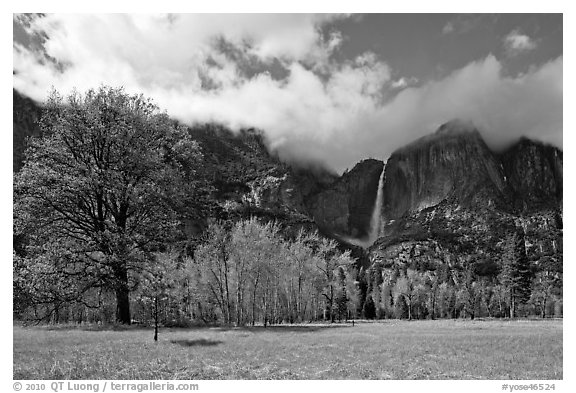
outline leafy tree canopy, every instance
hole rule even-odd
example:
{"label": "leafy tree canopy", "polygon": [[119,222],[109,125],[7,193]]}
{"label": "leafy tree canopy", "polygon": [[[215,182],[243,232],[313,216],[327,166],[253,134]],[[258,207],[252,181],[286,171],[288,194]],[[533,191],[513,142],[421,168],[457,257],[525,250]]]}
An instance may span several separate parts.
{"label": "leafy tree canopy", "polygon": [[[41,121],[42,138],[31,139],[23,168],[14,178],[14,212],[15,235],[25,235],[27,242],[25,271],[50,276],[50,280],[33,280],[37,285],[33,292],[41,299],[48,290],[52,301],[70,301],[75,295],[78,299],[91,288],[102,287],[115,290],[118,303],[117,319],[125,324],[130,322],[128,294],[139,272],[146,269],[152,252],[162,248],[166,242],[182,239],[181,220],[195,217],[202,204],[202,184],[196,172],[202,157],[196,142],[192,141],[184,128],[177,126],[149,100],[140,95],[129,95],[122,88],[100,87],[83,95],[75,92],[65,99],[55,91],[49,95]],[[51,282],[50,288],[42,287],[44,282]]]}

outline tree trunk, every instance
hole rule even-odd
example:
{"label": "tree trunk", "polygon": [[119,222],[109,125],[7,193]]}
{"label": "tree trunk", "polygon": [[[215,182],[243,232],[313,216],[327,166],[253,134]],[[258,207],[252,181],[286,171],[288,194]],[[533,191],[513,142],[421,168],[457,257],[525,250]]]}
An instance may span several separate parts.
{"label": "tree trunk", "polygon": [[263,320],[264,328],[266,328],[268,323],[268,304],[266,296],[266,290],[262,298],[263,302]]}
{"label": "tree trunk", "polygon": [[130,311],[129,292],[127,284],[121,284],[116,290],[116,298],[117,302],[116,317],[117,322],[130,325],[131,321]]}
{"label": "tree trunk", "polygon": [[490,305],[491,302],[489,298],[488,300],[485,300],[486,309],[488,314],[488,317],[491,318],[492,318],[492,311]]}
{"label": "tree trunk", "polygon": [[242,318],[242,308],[243,310],[241,291],[240,283],[239,282],[237,286],[236,303],[236,326],[241,326]]}
{"label": "tree trunk", "polygon": [[228,274],[228,268],[227,261],[225,255],[223,255],[224,264],[224,268],[225,276],[224,274],[225,282],[226,304],[226,320],[227,324],[231,324],[232,323],[231,310],[230,293],[229,289]]}
{"label": "tree trunk", "polygon": [[56,305],[54,310],[53,319],[53,324],[58,324],[60,321],[60,309],[59,305]]}
{"label": "tree trunk", "polygon": [[298,283],[297,306],[297,313],[299,322],[303,322],[304,318],[302,314],[302,277],[300,273],[299,272]]}
{"label": "tree trunk", "polygon": [[158,298],[156,295],[154,302],[155,306],[154,307],[154,316],[155,326],[154,337],[154,341],[158,341]]}
{"label": "tree trunk", "polygon": [[330,285],[330,292],[329,307],[331,322],[332,323],[334,323],[334,307],[333,303],[334,299],[334,294],[333,287],[334,286]]}
{"label": "tree trunk", "polygon": [[258,277],[254,285],[254,287],[252,299],[252,318],[251,325],[254,326],[255,326],[256,314],[255,316],[256,306],[256,296],[258,281]]}
{"label": "tree trunk", "polygon": [[510,317],[511,319],[515,317],[516,312],[515,307],[516,309],[515,301],[515,297],[516,296],[512,295],[510,305]]}
{"label": "tree trunk", "polygon": [[123,261],[114,266],[114,271],[116,283],[116,287],[115,290],[117,303],[116,314],[116,322],[123,324],[130,324],[131,320],[129,294],[128,275],[128,271]]}

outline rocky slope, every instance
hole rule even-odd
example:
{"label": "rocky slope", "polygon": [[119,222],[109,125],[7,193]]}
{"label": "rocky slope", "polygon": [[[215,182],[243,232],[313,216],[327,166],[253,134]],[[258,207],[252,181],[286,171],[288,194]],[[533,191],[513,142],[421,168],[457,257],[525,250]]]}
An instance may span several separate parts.
{"label": "rocky slope", "polygon": [[204,159],[202,171],[213,188],[210,199],[213,206],[206,213],[206,220],[187,224],[195,228],[194,232],[201,232],[209,218],[226,219],[236,219],[254,216],[279,221],[284,227],[295,231],[303,227],[307,229],[317,229],[315,224],[306,207],[306,201],[326,184],[335,180],[334,176],[320,170],[314,172],[295,169],[280,162],[274,154],[269,153],[263,135],[256,130],[248,129],[235,133],[219,125],[207,124],[190,128],[190,136],[199,143]]}
{"label": "rocky slope", "polygon": [[563,179],[563,152],[556,148],[532,141],[527,138],[523,138],[499,157],[502,163],[507,181],[513,193],[512,198],[516,203],[515,208],[524,211],[530,211],[545,208],[554,208],[562,205]]}
{"label": "rocky slope", "polygon": [[[191,137],[198,142],[204,155],[202,171],[212,186],[211,205],[206,214],[206,219],[186,223],[187,232],[192,235],[202,232],[210,217],[234,219],[253,215],[278,220],[287,225],[296,228],[320,229],[322,233],[333,236],[366,237],[376,197],[379,177],[384,164],[376,160],[366,160],[358,164],[349,172],[339,177],[321,168],[299,168],[282,163],[268,150],[263,134],[249,128],[236,133],[216,124],[203,124],[189,128]],[[15,172],[21,167],[26,137],[40,135],[38,124],[41,109],[36,103],[14,91],[14,140],[13,151]]]}
{"label": "rocky slope", "polygon": [[417,259],[429,264],[498,260],[501,247],[506,236],[517,233],[524,238],[526,254],[535,262],[544,255],[562,255],[562,152],[558,149],[541,143],[523,139],[501,154],[491,153],[474,126],[458,121],[453,121],[442,126],[438,131],[394,152],[386,164],[382,218],[383,224],[378,241],[370,248],[371,259],[385,265],[400,264]]}
{"label": "rocky slope", "polygon": [[41,110],[38,104],[29,98],[20,94],[17,90],[13,89],[13,171],[17,171],[22,167],[24,156],[24,152],[27,138],[31,136],[37,136],[41,133],[38,124],[41,114]]}
{"label": "rocky slope", "polygon": [[369,158],[359,163],[350,171],[345,173],[335,182],[325,189],[312,196],[307,204],[308,210],[320,228],[332,233],[336,236],[361,239],[368,236],[369,227],[377,196],[379,179],[384,166],[383,162]]}
{"label": "rocky slope", "polygon": [[492,204],[501,199],[506,188],[502,166],[486,145],[477,130],[471,126],[458,121],[454,121],[441,126],[436,133],[422,138],[394,152],[388,160],[385,173],[383,215],[386,220],[395,220],[407,213],[418,211],[438,204],[445,199],[456,199],[464,205],[479,204]]}
{"label": "rocky slope", "polygon": [[[394,152],[386,163],[371,159],[360,162],[353,169],[339,177],[319,168],[295,168],[279,161],[268,149],[263,135],[251,129],[235,133],[216,125],[203,125],[190,128],[190,134],[199,144],[206,158],[202,170],[212,186],[210,208],[206,210],[204,220],[185,223],[190,235],[202,232],[209,218],[239,218],[253,215],[278,220],[287,228],[317,229],[348,244],[365,244],[369,234],[381,175],[384,170],[380,217],[381,225],[377,241],[362,255],[382,264],[401,264],[408,260],[419,260],[426,264],[451,263],[468,259],[487,260],[498,258],[498,250],[507,234],[519,232],[524,238],[527,252],[534,261],[543,255],[562,256],[562,150],[526,139],[521,140],[504,152],[495,154],[487,147],[479,133],[472,125],[461,121],[453,121],[444,125],[435,133],[420,139]],[[21,167],[26,137],[39,135],[38,119],[41,111],[38,105],[14,90],[14,171]]]}
{"label": "rocky slope", "polygon": [[[186,232],[190,235],[197,235],[203,231],[210,218],[223,219],[236,219],[253,215],[268,219],[275,219],[288,227],[318,229],[308,209],[308,202],[312,197],[335,181],[337,177],[320,168],[309,169],[294,168],[282,163],[268,151],[263,135],[255,130],[249,129],[235,133],[224,127],[213,124],[204,124],[189,128],[190,136],[199,143],[204,159],[200,174],[206,177],[211,186],[210,204],[204,213],[204,219],[185,222]],[[22,166],[26,140],[29,136],[36,137],[40,135],[39,121],[41,113],[41,106],[14,90],[13,121],[13,149],[14,171],[18,171]]]}

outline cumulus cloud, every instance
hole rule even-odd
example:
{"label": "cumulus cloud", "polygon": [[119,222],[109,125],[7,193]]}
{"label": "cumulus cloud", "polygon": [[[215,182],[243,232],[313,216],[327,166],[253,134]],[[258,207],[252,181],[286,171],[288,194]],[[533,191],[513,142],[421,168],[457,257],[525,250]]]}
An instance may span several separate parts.
{"label": "cumulus cloud", "polygon": [[390,86],[394,89],[403,89],[409,86],[413,86],[417,84],[418,83],[418,79],[414,77],[400,77],[400,78],[391,82]]}
{"label": "cumulus cloud", "polygon": [[455,29],[454,24],[450,21],[444,25],[444,26],[442,30],[442,34],[448,34],[453,33]]}
{"label": "cumulus cloud", "polygon": [[442,29],[442,34],[446,35],[451,34],[467,34],[479,28],[489,26],[493,24],[497,20],[498,16],[493,14],[459,14],[447,22]]}
{"label": "cumulus cloud", "polygon": [[[364,53],[353,59],[336,62],[332,54],[344,39],[339,32],[323,33],[321,27],[336,17],[299,15],[224,15],[132,16],[56,15],[36,20],[29,29],[46,35],[45,56],[18,45],[14,46],[14,87],[36,99],[43,100],[52,84],[64,94],[75,87],[82,90],[102,84],[123,85],[129,92],[140,92],[151,97],[172,116],[186,123],[218,121],[234,128],[255,127],[264,130],[271,145],[284,159],[324,163],[339,172],[366,157],[385,159],[397,148],[436,129],[441,124],[454,118],[471,119],[483,132],[485,138],[492,147],[498,148],[524,135],[562,146],[562,57],[520,76],[503,77],[501,62],[492,55],[467,65],[442,79],[411,85],[408,78],[390,78],[394,71],[374,53]],[[281,63],[285,75],[279,78],[268,72],[248,73],[244,64],[265,69],[274,62]]]}
{"label": "cumulus cloud", "polygon": [[504,38],[503,42],[506,53],[510,56],[515,56],[525,52],[533,51],[537,46],[536,42],[526,35],[521,34],[519,30],[513,30]]}

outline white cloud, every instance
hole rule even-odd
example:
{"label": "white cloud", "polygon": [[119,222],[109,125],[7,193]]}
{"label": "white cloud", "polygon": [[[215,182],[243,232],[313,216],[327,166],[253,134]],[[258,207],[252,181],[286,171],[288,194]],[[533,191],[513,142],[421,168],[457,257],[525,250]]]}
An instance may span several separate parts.
{"label": "white cloud", "polygon": [[393,89],[398,89],[398,90],[406,88],[410,86],[414,86],[415,85],[419,82],[418,78],[412,77],[400,77],[400,78],[391,82],[390,87]]}
{"label": "white cloud", "polygon": [[[208,58],[223,57],[215,48],[218,40],[224,40],[240,50],[247,57],[251,56],[262,62],[268,62],[275,58],[289,63],[293,61],[317,61],[328,57],[327,53],[335,49],[337,43],[332,40],[327,43],[322,42],[318,29],[321,24],[339,17],[331,15],[267,14],[184,14],[171,17],[164,15],[128,15],[124,14],[102,15],[81,15],[58,14],[36,19],[30,29],[45,33],[50,38],[44,43],[47,55],[68,66],[65,75],[57,75],[54,71],[54,78],[62,88],[70,88],[65,82],[69,81],[81,88],[92,86],[102,80],[108,83],[123,84],[130,88],[149,88],[160,84],[164,87],[181,88],[183,82],[188,87],[195,88],[199,86],[199,74]],[[33,67],[34,54],[15,50],[14,57],[17,67]],[[229,78],[235,75],[234,64],[222,64],[223,78]],[[49,81],[36,80],[39,90]],[[38,91],[33,96],[45,95],[45,91]],[[71,79],[78,74],[84,74],[84,78]]]}
{"label": "white cloud", "polygon": [[[331,56],[344,38],[336,31],[323,40],[318,27],[332,17],[324,16],[288,15],[179,16],[172,22],[169,17],[133,16],[80,16],[58,15],[39,20],[33,27],[47,33],[46,52],[65,66],[62,73],[35,54],[17,46],[14,50],[14,87],[36,99],[44,100],[51,84],[64,94],[75,87],[82,90],[104,84],[125,86],[127,91],[140,92],[152,98],[172,116],[189,123],[216,120],[235,128],[253,126],[265,131],[272,146],[287,158],[324,162],[336,170],[342,170],[367,157],[386,159],[395,149],[421,136],[434,131],[439,125],[454,118],[470,119],[483,130],[486,139],[492,147],[502,146],[523,134],[562,146],[562,57],[516,78],[502,76],[500,62],[493,56],[471,63],[445,78],[413,86],[408,79],[391,80],[392,70],[373,53],[366,53],[348,61],[336,63]],[[218,48],[217,39],[225,39],[246,59],[265,63],[277,58],[286,69],[286,77],[280,80],[272,78],[268,72],[248,77],[233,57]],[[202,88],[207,79],[211,85],[210,89]]]}
{"label": "white cloud", "polygon": [[453,32],[454,32],[455,29],[453,23],[451,22],[447,22],[444,26],[442,30],[442,34],[449,34]]}
{"label": "white cloud", "polygon": [[508,55],[513,56],[517,55],[521,53],[530,51],[534,50],[537,46],[536,42],[526,35],[520,33],[519,30],[513,30],[505,37],[503,41],[505,50]]}

